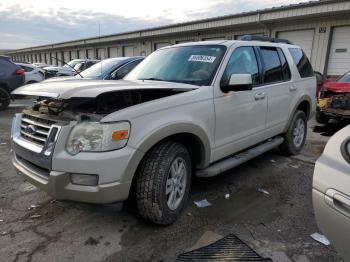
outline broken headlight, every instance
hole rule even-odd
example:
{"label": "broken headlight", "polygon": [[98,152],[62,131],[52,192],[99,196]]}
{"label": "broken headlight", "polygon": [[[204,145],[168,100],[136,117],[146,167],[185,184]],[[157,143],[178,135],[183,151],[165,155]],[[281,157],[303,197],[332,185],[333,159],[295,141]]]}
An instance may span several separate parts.
{"label": "broken headlight", "polygon": [[66,149],[69,154],[75,155],[81,152],[98,152],[109,151],[119,149],[125,147],[127,143],[129,137],[130,129],[130,123],[125,121],[125,122],[110,123],[90,122],[82,122],[76,125],[71,131],[66,145]]}

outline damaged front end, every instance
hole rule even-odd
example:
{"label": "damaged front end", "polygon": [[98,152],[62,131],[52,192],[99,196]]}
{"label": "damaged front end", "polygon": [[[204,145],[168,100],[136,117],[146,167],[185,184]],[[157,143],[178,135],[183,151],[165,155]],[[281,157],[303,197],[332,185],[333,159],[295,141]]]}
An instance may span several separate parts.
{"label": "damaged front end", "polygon": [[333,118],[346,119],[350,119],[350,92],[342,92],[342,90],[336,90],[324,88],[322,88],[319,94],[318,103],[318,110],[324,114],[325,115]]}
{"label": "damaged front end", "polygon": [[143,103],[169,96],[184,92],[184,90],[178,89],[141,89],[139,90],[120,90],[111,92],[103,93],[94,98],[90,97],[74,97],[66,99],[54,98],[39,98],[31,110],[36,115],[48,115],[52,117],[67,121],[98,121],[108,114],[133,106]]}

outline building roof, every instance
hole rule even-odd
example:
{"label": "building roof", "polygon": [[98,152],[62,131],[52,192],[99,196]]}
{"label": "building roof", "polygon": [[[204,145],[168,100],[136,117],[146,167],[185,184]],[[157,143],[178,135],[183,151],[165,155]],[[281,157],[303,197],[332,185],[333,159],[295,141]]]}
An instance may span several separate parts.
{"label": "building roof", "polygon": [[[87,44],[92,44],[101,42],[124,40],[143,37],[149,37],[161,34],[168,34],[180,32],[199,30],[203,30],[199,25],[207,23],[216,24],[213,28],[226,26],[228,23],[220,25],[217,23],[223,20],[243,20],[240,18],[250,17],[246,22],[259,22],[264,20],[264,14],[267,19],[279,19],[288,18],[284,15],[278,15],[275,17],[271,14],[294,9],[303,10],[311,7],[346,2],[350,4],[350,1],[346,0],[320,0],[318,1],[311,1],[269,8],[221,16],[214,17],[203,19],[155,27],[138,30],[128,31],[119,33],[87,38],[68,41],[42,45],[14,50],[14,52],[43,50],[53,48],[62,48]],[[329,14],[329,11],[335,12],[339,11],[340,12],[345,10],[341,8],[337,11],[333,8],[323,10],[325,14]],[[300,15],[313,15],[313,13],[309,11],[300,12]],[[314,12],[316,14],[322,13],[319,9]],[[256,17],[256,21],[252,21],[251,17],[252,17]],[[184,29],[191,27],[189,30]],[[298,14],[292,14],[296,16]],[[204,28],[208,30],[208,27]]]}

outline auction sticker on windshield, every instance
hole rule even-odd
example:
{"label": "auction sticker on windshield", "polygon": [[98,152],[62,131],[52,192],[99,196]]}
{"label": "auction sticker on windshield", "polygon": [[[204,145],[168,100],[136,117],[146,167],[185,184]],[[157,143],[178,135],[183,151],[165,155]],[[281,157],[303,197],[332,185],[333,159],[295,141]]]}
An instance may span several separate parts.
{"label": "auction sticker on windshield", "polygon": [[191,55],[188,61],[202,62],[213,63],[215,61],[216,57],[212,56],[200,55]]}

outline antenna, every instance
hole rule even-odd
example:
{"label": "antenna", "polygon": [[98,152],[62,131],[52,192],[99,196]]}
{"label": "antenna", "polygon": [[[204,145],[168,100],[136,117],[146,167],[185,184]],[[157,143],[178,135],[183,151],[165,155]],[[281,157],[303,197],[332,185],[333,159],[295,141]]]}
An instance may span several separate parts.
{"label": "antenna", "polygon": [[[99,24],[99,44],[101,41],[101,27],[100,20],[98,24]],[[100,70],[101,76],[102,74],[102,63],[99,64],[101,64]],[[101,62],[102,62],[102,58],[100,57]]]}

